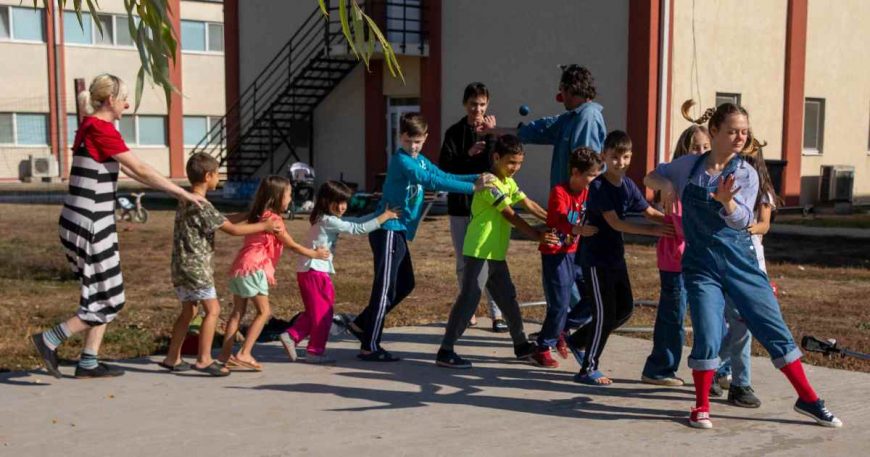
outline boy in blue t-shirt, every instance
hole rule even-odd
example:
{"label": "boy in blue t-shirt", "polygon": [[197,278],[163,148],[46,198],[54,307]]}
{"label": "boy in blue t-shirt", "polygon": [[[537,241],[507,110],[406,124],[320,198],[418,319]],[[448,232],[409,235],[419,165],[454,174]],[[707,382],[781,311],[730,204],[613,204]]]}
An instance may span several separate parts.
{"label": "boy in blue t-shirt", "polygon": [[[632,314],[634,303],[624,253],[623,232],[660,237],[674,235],[673,225],[664,225],[664,215],[649,205],[637,185],[624,177],[631,161],[632,151],[631,139],[625,132],[616,130],[607,135],[602,154],[607,170],[591,183],[587,200],[587,224],[598,228],[597,234],[590,238],[581,238],[579,261],[585,279],[585,299],[593,304],[593,320],[568,338],[568,344],[578,353],[579,348],[586,348],[581,369],[575,378],[577,382],[593,385],[608,385],[613,382],[599,371],[599,359],[610,334],[626,322]],[[625,220],[626,213],[643,213],[646,218],[659,223],[655,224],[634,223]]]}
{"label": "boy in blue t-shirt", "polygon": [[406,113],[400,121],[400,148],[393,154],[383,187],[383,195],[375,213],[383,212],[387,207],[401,210],[400,216],[383,224],[380,229],[369,233],[369,242],[372,249],[374,261],[374,274],[372,290],[368,305],[347,328],[361,341],[361,353],[357,356],[363,361],[387,362],[400,360],[380,346],[386,314],[411,293],[415,285],[414,273],[408,244],[414,237],[421,218],[425,189],[467,194],[483,189],[494,178],[490,173],[463,175],[456,175],[444,172],[420,153],[428,135],[428,125],[420,113]]}

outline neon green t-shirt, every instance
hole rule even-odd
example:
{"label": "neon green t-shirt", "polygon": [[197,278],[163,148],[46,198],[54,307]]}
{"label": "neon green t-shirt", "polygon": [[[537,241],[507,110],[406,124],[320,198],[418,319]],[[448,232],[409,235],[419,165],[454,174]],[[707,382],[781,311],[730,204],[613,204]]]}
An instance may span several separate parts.
{"label": "neon green t-shirt", "polygon": [[495,188],[486,188],[475,193],[471,205],[471,220],[467,229],[463,247],[463,255],[476,258],[494,260],[505,260],[510,238],[512,225],[500,212],[506,208],[524,200],[526,196],[512,178],[508,177],[503,180],[498,179],[494,182]]}

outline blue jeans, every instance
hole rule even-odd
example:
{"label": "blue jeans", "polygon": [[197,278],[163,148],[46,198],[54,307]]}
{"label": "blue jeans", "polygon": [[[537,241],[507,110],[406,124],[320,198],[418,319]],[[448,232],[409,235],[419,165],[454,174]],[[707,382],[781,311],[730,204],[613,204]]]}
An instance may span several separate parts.
{"label": "blue jeans", "polygon": [[729,326],[722,343],[719,354],[721,364],[717,372],[717,376],[723,376],[732,375],[731,385],[746,387],[751,386],[751,345],[752,337],[745,323],[730,298],[726,295],[725,320]]}
{"label": "blue jeans", "polygon": [[646,377],[656,379],[675,377],[680,364],[685,337],[684,322],[687,306],[687,297],[682,272],[676,272],[660,271],[661,291],[654,328],[652,353],[647,358],[642,374]]}
{"label": "blue jeans", "polygon": [[[541,254],[544,291],[547,305],[545,318],[537,339],[540,348],[551,348],[556,346],[560,333],[565,330],[569,309],[574,301],[574,292],[583,281],[582,270],[574,262],[575,253],[567,253],[563,254]],[[579,304],[573,308],[579,310]]]}

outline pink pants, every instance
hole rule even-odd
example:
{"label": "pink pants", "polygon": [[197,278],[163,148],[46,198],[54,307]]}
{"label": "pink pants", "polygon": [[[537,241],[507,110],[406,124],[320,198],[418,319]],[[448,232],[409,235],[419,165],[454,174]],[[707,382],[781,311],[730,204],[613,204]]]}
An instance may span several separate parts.
{"label": "pink pants", "polygon": [[313,355],[320,355],[324,353],[332,322],[335,294],[334,287],[328,273],[312,270],[297,273],[297,279],[305,311],[301,313],[287,332],[297,344],[306,337],[310,337],[306,352]]}

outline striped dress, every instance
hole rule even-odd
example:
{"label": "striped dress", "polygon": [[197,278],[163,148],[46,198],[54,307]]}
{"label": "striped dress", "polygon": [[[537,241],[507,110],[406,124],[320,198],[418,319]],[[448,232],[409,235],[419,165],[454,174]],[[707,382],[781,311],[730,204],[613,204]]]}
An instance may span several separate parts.
{"label": "striped dress", "polygon": [[87,116],[78,131],[73,146],[74,152],[69,181],[69,192],[65,199],[59,222],[59,234],[65,253],[74,273],[81,283],[81,298],[77,316],[90,325],[110,323],[125,304],[125,299],[114,213],[119,164],[111,156],[128,150],[120,135],[111,123]]}

